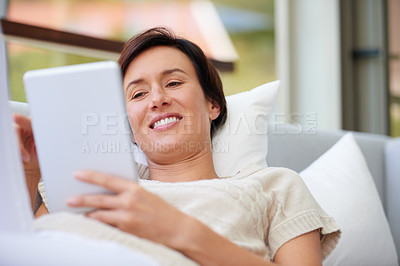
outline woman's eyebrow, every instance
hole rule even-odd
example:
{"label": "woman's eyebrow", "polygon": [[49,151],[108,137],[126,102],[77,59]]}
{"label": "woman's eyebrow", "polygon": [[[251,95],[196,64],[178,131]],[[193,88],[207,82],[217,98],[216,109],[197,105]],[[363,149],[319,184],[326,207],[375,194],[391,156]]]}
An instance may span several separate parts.
{"label": "woman's eyebrow", "polygon": [[[173,68],[175,69],[166,70],[161,73],[163,76],[174,73],[175,72],[179,72],[184,74],[187,75],[187,73],[181,69],[179,68]],[[125,89],[127,91],[130,86],[133,85],[139,84],[144,82],[144,79],[140,78],[129,82]]]}
{"label": "woman's eyebrow", "polygon": [[184,74],[187,75],[187,73],[181,69],[179,68],[173,68],[175,69],[166,70],[162,72],[162,75],[167,75],[175,72],[179,72]]}
{"label": "woman's eyebrow", "polygon": [[140,78],[141,79],[132,80],[134,81],[129,82],[125,89],[125,90],[129,90],[127,89],[132,85],[139,84],[144,82],[144,79]]}

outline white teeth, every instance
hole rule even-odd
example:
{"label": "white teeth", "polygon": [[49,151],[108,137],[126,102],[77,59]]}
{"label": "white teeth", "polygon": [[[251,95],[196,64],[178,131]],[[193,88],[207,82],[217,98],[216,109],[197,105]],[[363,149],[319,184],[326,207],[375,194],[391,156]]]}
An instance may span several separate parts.
{"label": "white teeth", "polygon": [[177,117],[171,117],[163,119],[162,119],[154,123],[154,125],[153,129],[154,129],[160,126],[175,122],[179,120]]}

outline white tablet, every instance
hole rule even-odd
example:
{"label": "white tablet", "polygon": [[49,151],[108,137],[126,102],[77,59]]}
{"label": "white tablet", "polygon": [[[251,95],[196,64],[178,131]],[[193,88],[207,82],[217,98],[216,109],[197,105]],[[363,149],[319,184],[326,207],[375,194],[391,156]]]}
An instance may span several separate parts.
{"label": "white tablet", "polygon": [[79,170],[93,170],[137,181],[138,177],[132,151],[133,146],[130,128],[126,113],[121,74],[119,67],[116,62],[101,62],[45,69],[28,71],[23,77],[27,99],[30,107],[31,119],[40,167],[48,201],[49,212],[68,211],[81,212],[89,210],[84,208],[71,208],[66,205],[66,198],[75,195],[106,192],[103,188],[77,181],[72,174]]}

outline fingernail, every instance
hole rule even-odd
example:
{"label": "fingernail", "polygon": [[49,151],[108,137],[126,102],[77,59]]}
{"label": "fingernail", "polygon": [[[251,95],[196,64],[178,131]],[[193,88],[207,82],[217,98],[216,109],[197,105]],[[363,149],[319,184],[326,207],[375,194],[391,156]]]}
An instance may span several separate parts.
{"label": "fingernail", "polygon": [[76,206],[78,203],[77,199],[73,197],[69,198],[66,200],[67,205],[72,206]]}
{"label": "fingernail", "polygon": [[77,171],[74,173],[74,177],[77,179],[83,179],[84,177],[84,172],[82,171]]}
{"label": "fingernail", "polygon": [[29,162],[30,158],[30,156],[26,154],[22,154],[22,158],[24,163],[25,163]]}

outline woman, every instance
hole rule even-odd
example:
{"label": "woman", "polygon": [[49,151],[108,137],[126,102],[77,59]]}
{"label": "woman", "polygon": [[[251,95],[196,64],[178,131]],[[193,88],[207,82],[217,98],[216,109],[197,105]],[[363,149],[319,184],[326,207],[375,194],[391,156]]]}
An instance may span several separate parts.
{"label": "woman", "polygon": [[[78,171],[75,177],[81,181],[102,186],[116,193],[112,195],[83,195],[70,198],[67,203],[72,207],[93,207],[97,209],[85,215],[90,218],[109,224],[131,234],[162,244],[179,252],[197,263],[207,265],[321,265],[321,261],[332,251],[339,237],[339,230],[333,220],[324,213],[313,199],[299,176],[287,169],[275,168],[262,169],[256,166],[249,166],[233,177],[219,178],[214,170],[211,148],[211,136],[226,120],[226,107],[221,82],[216,71],[196,45],[186,40],[177,38],[165,28],[155,28],[138,35],[126,43],[119,59],[122,71],[127,110],[135,142],[146,153],[149,169],[149,180],[142,180],[138,184],[112,176],[90,171]],[[38,168],[29,120],[17,115],[15,119],[19,127],[20,139],[29,188],[33,196],[38,180]],[[38,214],[46,212],[43,205]]]}

